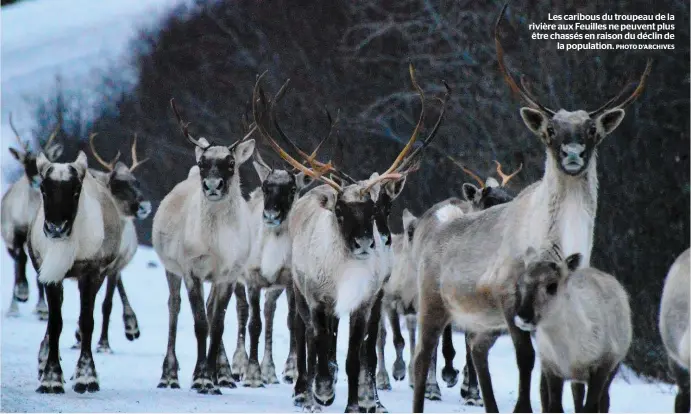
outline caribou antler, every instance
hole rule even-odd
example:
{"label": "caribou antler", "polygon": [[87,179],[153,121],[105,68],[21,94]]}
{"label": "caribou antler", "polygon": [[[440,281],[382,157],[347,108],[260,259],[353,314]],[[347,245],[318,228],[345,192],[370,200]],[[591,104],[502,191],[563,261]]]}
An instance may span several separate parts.
{"label": "caribou antler", "polygon": [[515,81],[506,69],[504,62],[504,51],[499,39],[499,27],[505,11],[508,6],[508,1],[503,7],[497,20],[495,26],[495,45],[500,71],[513,92],[519,94],[529,105],[546,113],[553,117],[555,111],[548,108],[541,104],[530,96],[531,95],[517,85]]}
{"label": "caribou antler", "polygon": [[503,187],[515,176],[519,173],[522,169],[523,164],[521,163],[517,170],[516,170],[512,173],[508,175],[507,175],[502,171],[501,164],[496,160],[493,161],[497,164],[496,170],[499,176],[501,177],[502,181],[501,186]]}
{"label": "caribou antler", "polygon": [[459,165],[461,169],[477,181],[480,186],[479,189],[484,189],[486,184],[485,183],[477,174],[470,169],[464,166],[460,165]]}
{"label": "caribou antler", "polygon": [[[321,181],[327,184],[333,188],[339,193],[343,191],[342,187],[333,181],[323,175],[327,169],[334,169],[330,163],[322,164],[325,167],[320,167],[318,172],[308,168],[288,154],[272,137],[261,122],[262,117],[266,111],[266,100],[260,86],[261,81],[267,72],[265,70],[257,79],[253,92],[252,106],[255,124],[260,133],[267,141],[274,151],[283,159],[296,169],[313,178]],[[280,89],[271,102],[271,108],[274,108],[276,103],[281,99],[285,91],[288,81],[280,88]],[[257,107],[261,103],[262,105],[261,110]],[[275,125],[277,125],[276,119],[273,119]]]}
{"label": "caribou antler", "polygon": [[188,130],[189,122],[184,122],[181,117],[179,113],[175,103],[174,98],[171,98],[170,103],[178,122],[184,136],[192,143],[196,146],[203,150],[207,150],[210,145],[203,145],[200,141],[196,139],[190,134]]}
{"label": "caribou antler", "polygon": [[95,148],[94,139],[97,133],[92,133],[89,137],[89,142],[92,153],[95,159],[105,168],[110,172],[112,172],[117,162],[121,155],[119,150],[113,160],[109,163],[104,160],[100,156]]}
{"label": "caribou antler", "polygon": [[28,142],[26,142],[22,141],[18,132],[16,128],[13,123],[12,117],[12,113],[10,111],[9,116],[9,123],[12,130],[15,135],[15,137],[20,146],[24,151],[25,153],[29,153],[30,151]]}
{"label": "caribou antler", "polygon": [[[615,106],[614,108],[623,109],[637,99],[643,91],[648,77],[651,71],[653,60],[648,58],[646,67],[640,79],[637,87],[625,101]],[[593,117],[598,115],[611,107],[612,104],[620,99],[629,84],[627,83],[619,93],[599,108],[593,111],[589,112],[589,116]]]}
{"label": "caribou antler", "polygon": [[150,159],[148,157],[138,162],[137,155],[136,147],[137,143],[137,133],[134,133],[133,144],[132,142],[131,151],[132,164],[130,168],[129,167],[130,172],[134,171],[136,168],[145,162]]}
{"label": "caribou antler", "polygon": [[[425,115],[425,99],[424,92],[415,79],[415,71],[413,65],[409,63],[409,74],[414,88],[420,97],[421,105],[421,113],[417,124],[410,138],[405,146],[398,155],[390,167],[381,175],[369,181],[366,187],[362,191],[366,191],[378,182],[390,180],[397,180],[419,168],[419,161],[416,159],[431,142],[436,135],[444,115],[451,90],[447,83],[443,82],[446,89],[445,96],[439,100],[442,102],[442,108],[438,119],[429,135],[417,149],[408,155],[413,147],[424,121]],[[411,165],[412,167],[406,168]]]}
{"label": "caribou antler", "polygon": [[49,147],[57,135],[58,131],[59,131],[61,126],[59,122],[43,146],[44,149],[50,148]]}

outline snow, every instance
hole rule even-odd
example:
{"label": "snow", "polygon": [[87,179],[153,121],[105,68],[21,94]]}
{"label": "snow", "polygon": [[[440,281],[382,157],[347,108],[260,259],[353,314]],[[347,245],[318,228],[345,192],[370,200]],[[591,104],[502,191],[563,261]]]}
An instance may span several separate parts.
{"label": "snow", "polygon": [[[189,389],[196,356],[196,343],[190,307],[184,292],[178,327],[177,354],[181,369],[179,374],[182,390],[157,389],[167,342],[168,318],[168,290],[163,268],[149,268],[149,261],[159,262],[151,248],[141,247],[123,276],[131,304],[137,314],[142,336],[134,342],[127,341],[123,333],[122,308],[119,296],[115,296],[110,328],[110,342],[115,354],[94,354],[101,389],[99,393],[81,395],[74,392],[68,380],[65,395],[37,395],[37,354],[46,326],[31,313],[36,302],[35,275],[29,263],[28,275],[32,289],[29,302],[19,305],[20,317],[4,317],[11,296],[13,281],[13,261],[5,250],[0,254],[1,336],[0,410],[4,412],[100,412],[107,411],[130,412],[261,412],[298,411],[292,404],[292,384],[269,385],[262,389],[222,389],[223,396],[200,395]],[[127,58],[128,42],[139,28],[155,24],[162,13],[184,0],[60,0],[26,0],[18,4],[2,8],[2,31],[1,67],[0,156],[3,166],[18,169],[5,148],[15,143],[7,121],[10,110],[21,135],[27,139],[33,120],[29,98],[45,98],[51,95],[56,73],[60,74],[65,87],[89,92],[96,84],[99,72]],[[629,373],[630,383],[618,377],[611,388],[611,411],[630,412],[668,411],[672,409],[675,387],[662,384],[648,384]],[[495,392],[500,410],[511,411],[515,402],[518,378],[512,344],[507,336],[498,340],[490,355],[490,364]],[[79,303],[76,282],[66,281],[63,309],[63,328],[60,351],[65,379],[71,377],[79,352],[71,349],[78,318]],[[483,408],[461,406],[458,385],[449,390],[441,380],[442,357],[439,353],[438,375],[443,401],[424,403],[427,412],[484,412]],[[288,353],[287,307],[282,295],[276,312],[274,338],[274,359],[279,376]],[[346,404],[347,382],[345,371],[348,323],[341,323],[338,350],[339,374],[334,405],[323,409],[327,412],[342,412]],[[413,396],[407,380],[396,382],[391,377],[393,390],[380,392],[381,401],[392,412],[410,412]],[[228,355],[232,356],[235,347],[236,325],[235,302],[233,298],[227,314],[224,338]],[[457,353],[454,365],[460,369],[465,361],[462,335],[454,334]],[[94,346],[100,333],[103,290],[99,293],[95,315]],[[539,410],[538,364],[533,373],[532,401],[534,410]],[[395,353],[389,332],[386,348],[389,373]],[[574,411],[567,387],[564,400],[566,411]],[[264,346],[260,342],[260,361]]]}
{"label": "snow", "polygon": [[[64,411],[69,412],[178,412],[195,411],[218,412],[283,412],[299,411],[292,404],[292,385],[280,384],[257,389],[239,387],[235,389],[222,388],[222,396],[200,395],[190,389],[192,373],[196,359],[196,344],[191,310],[183,287],[176,351],[180,365],[181,390],[156,389],[167,344],[168,314],[167,308],[168,290],[163,267],[148,268],[149,261],[160,263],[152,249],[140,247],[133,261],[124,271],[123,279],[132,306],[137,315],[141,332],[141,337],[132,343],[125,339],[120,298],[115,296],[110,328],[110,343],[114,354],[94,354],[101,392],[80,395],[72,391],[70,378],[76,365],[78,351],[71,350],[78,319],[79,302],[76,282],[65,281],[63,312],[64,322],[60,348],[63,372],[67,381],[65,395],[37,395],[37,358],[39,345],[45,331],[45,322],[40,322],[32,312],[36,302],[35,273],[30,268],[27,274],[32,289],[29,301],[20,305],[20,316],[15,318],[2,317],[1,394],[0,407],[3,412],[33,411],[46,412]],[[675,388],[669,385],[645,383],[629,373],[631,384],[618,377],[611,388],[611,412],[659,412],[672,410]],[[500,410],[511,411],[516,400],[518,376],[512,346],[509,337],[501,337],[490,353],[490,365],[493,383]],[[459,385],[449,390],[441,379],[443,359],[439,350],[438,377],[442,391],[442,402],[425,401],[426,412],[484,412],[483,408],[462,406],[460,402]],[[279,300],[274,327],[274,359],[279,377],[288,352],[287,308],[284,294]],[[343,322],[340,326],[338,350],[339,375],[334,405],[324,408],[324,412],[342,412],[346,405],[347,383],[345,360],[347,350],[348,324]],[[398,383],[391,378],[393,391],[380,391],[381,402],[392,412],[410,412],[412,405],[412,392],[407,378]],[[4,251],[0,258],[2,305],[3,313],[8,307],[13,285],[13,261]],[[229,357],[234,352],[237,330],[234,298],[226,317],[224,339]],[[457,352],[454,362],[455,368],[462,369],[465,359],[462,334],[454,334],[454,341]],[[101,318],[100,306],[106,288],[102,288],[97,299],[95,314],[94,346],[100,334]],[[534,410],[539,411],[538,375],[539,363],[533,372],[532,404]],[[395,354],[390,332],[386,346],[387,368],[390,374]],[[570,394],[566,386],[564,400],[565,410],[574,412]],[[260,362],[263,354],[263,336],[260,345]],[[404,355],[408,361],[408,348]]]}

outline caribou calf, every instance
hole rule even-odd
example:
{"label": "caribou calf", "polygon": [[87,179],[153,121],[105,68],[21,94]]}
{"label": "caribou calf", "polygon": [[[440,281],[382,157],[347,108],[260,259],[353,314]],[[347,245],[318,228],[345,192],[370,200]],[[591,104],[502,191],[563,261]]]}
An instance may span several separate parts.
{"label": "caribou calf", "polygon": [[[614,276],[593,268],[580,268],[581,253],[575,253],[563,259],[559,246],[554,246],[545,252],[538,252],[530,247],[522,257],[506,265],[506,272],[513,273],[504,280],[515,280],[515,323],[518,328],[535,335],[542,372],[540,390],[543,412],[563,412],[562,399],[564,380],[571,380],[576,412],[609,412],[609,388],[618,368],[628,351],[632,338],[631,312],[627,293]],[[588,394],[583,405],[585,383],[588,385]]]}
{"label": "caribou calf", "polygon": [[74,376],[74,390],[80,393],[99,391],[99,386],[91,350],[94,323],[93,312],[95,298],[104,278],[111,270],[117,260],[122,231],[122,223],[116,206],[109,191],[101,185],[89,174],[86,155],[80,151],[76,161],[67,164],[52,163],[42,153],[37,160],[37,167],[42,180],[40,185],[42,197],[41,204],[31,226],[28,245],[30,258],[38,274],[39,282],[45,284],[49,313],[47,328],[39,353],[39,371],[40,385],[37,391],[41,393],[63,393],[63,377],[59,353],[59,342],[62,326],[63,279],[67,277],[76,278],[79,286],[81,308],[79,322],[83,343]]}
{"label": "caribou calf", "polygon": [[659,327],[663,343],[668,356],[670,369],[679,389],[675,401],[675,412],[689,412],[691,395],[689,389],[689,356],[691,351],[689,321],[691,288],[690,277],[691,268],[690,263],[691,249],[686,249],[675,261],[668,272],[665,282],[662,295],[659,320]]}

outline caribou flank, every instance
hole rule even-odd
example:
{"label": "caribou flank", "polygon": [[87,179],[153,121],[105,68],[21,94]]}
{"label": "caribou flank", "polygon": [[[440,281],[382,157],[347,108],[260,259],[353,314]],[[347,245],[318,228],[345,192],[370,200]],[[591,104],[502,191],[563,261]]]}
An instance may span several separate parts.
{"label": "caribou flank", "polygon": [[[177,359],[175,353],[178,314],[180,309],[180,287],[183,280],[187,289],[194,318],[197,343],[197,361],[193,375],[192,387],[201,393],[221,394],[217,386],[235,387],[222,340],[225,312],[236,282],[245,270],[246,262],[250,252],[252,229],[249,222],[250,211],[240,191],[239,167],[251,156],[255,146],[254,140],[248,139],[254,128],[242,139],[229,146],[211,144],[204,138],[195,139],[188,131],[188,125],[182,121],[173,99],[171,104],[183,134],[195,147],[196,162],[199,169],[199,175],[190,171],[188,178],[175,186],[162,201],[154,217],[152,237],[154,249],[165,267],[169,288],[169,339],[159,387],[179,388]],[[212,285],[206,309],[204,305],[203,281],[210,281]],[[208,353],[206,345],[209,332],[211,337]]]}
{"label": "caribou flank", "polygon": [[[27,241],[29,226],[37,211],[40,204],[40,193],[39,189],[41,178],[36,165],[36,154],[31,151],[29,144],[21,139],[9,114],[9,123],[19,145],[20,149],[9,148],[10,154],[22,164],[24,173],[17,182],[13,183],[3,196],[0,211],[1,233],[8,250],[15,263],[15,280],[8,315],[18,315],[19,310],[16,302],[27,302],[29,295],[29,288],[26,276],[26,264],[28,260],[24,246]],[[39,152],[43,152],[50,161],[56,161],[63,152],[62,144],[53,142],[60,127],[58,125],[49,137]],[[39,296],[35,311],[42,320],[47,319],[48,310],[44,298],[44,293],[37,279],[37,285],[39,289]]]}
{"label": "caribou flank", "polygon": [[628,98],[615,106],[615,98],[594,111],[554,111],[540,104],[516,84],[504,67],[503,52],[498,35],[498,29],[506,4],[495,26],[496,46],[500,69],[509,84],[531,106],[521,108],[521,115],[526,125],[541,141],[546,148],[545,172],[542,179],[526,188],[512,201],[480,212],[463,215],[429,231],[416,230],[413,243],[420,293],[419,325],[421,340],[416,350],[413,412],[422,412],[424,404],[424,373],[428,372],[431,358],[440,334],[450,321],[469,333],[472,360],[477,372],[487,412],[498,412],[491,384],[487,355],[500,330],[508,329],[514,343],[519,371],[519,391],[515,411],[532,411],[530,400],[530,380],[535,356],[529,333],[519,330],[513,320],[513,298],[503,287],[510,281],[502,280],[497,271],[506,258],[522,254],[529,247],[542,245],[547,242],[560,245],[565,255],[582,253],[582,266],[589,266],[597,201],[596,149],[606,136],[614,131],[624,117],[624,108],[641,94],[651,67],[650,60],[636,90]]}
{"label": "caribou flank", "polygon": [[689,323],[690,295],[691,249],[686,249],[674,262],[667,275],[663,289],[659,319],[659,327],[663,343],[668,356],[670,371],[678,386],[678,390],[675,402],[675,412],[689,412],[691,396],[689,390],[689,355],[691,351]]}
{"label": "caribou flank", "polygon": [[122,225],[117,208],[108,190],[97,182],[87,171],[87,157],[81,150],[76,160],[71,163],[62,164],[50,162],[44,154],[40,154],[36,163],[41,179],[42,202],[31,225],[28,247],[33,266],[37,270],[39,281],[45,284],[49,313],[46,333],[39,350],[39,373],[40,385],[37,391],[41,393],[63,393],[63,378],[58,348],[62,325],[62,280],[66,277],[76,278],[79,284],[81,309],[79,323],[83,344],[74,376],[74,390],[80,393],[99,391],[99,386],[91,350],[91,343],[93,331],[93,311],[95,298],[105,276],[110,272],[117,259],[122,232]]}

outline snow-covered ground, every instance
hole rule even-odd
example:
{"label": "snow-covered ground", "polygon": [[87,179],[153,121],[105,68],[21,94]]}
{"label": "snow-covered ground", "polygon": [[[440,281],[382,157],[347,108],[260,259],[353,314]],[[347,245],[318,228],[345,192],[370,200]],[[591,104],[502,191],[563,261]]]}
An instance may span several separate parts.
{"label": "snow-covered ground", "polygon": [[[97,393],[80,395],[71,390],[69,381],[64,395],[37,395],[37,351],[45,330],[45,322],[41,322],[31,313],[37,296],[34,271],[28,272],[32,290],[29,302],[20,306],[20,317],[7,319],[3,312],[8,308],[13,282],[13,262],[3,247],[0,255],[1,357],[0,410],[4,412],[32,411],[99,412],[107,411],[124,412],[264,412],[295,411],[292,402],[292,386],[284,384],[268,386],[263,389],[223,389],[223,396],[203,396],[189,389],[196,353],[196,343],[189,304],[184,293],[179,323],[177,350],[182,390],[157,390],[167,340],[167,307],[168,291],[162,267],[148,268],[149,261],[159,262],[151,249],[141,247],[133,262],[124,272],[124,281],[142,333],[138,340],[131,342],[125,340],[121,304],[116,295],[111,321],[110,342],[115,353],[110,355],[94,354],[102,391]],[[65,87],[88,90],[95,85],[99,71],[126,55],[128,41],[140,26],[154,24],[164,11],[184,0],[28,0],[2,9],[1,88],[2,105],[0,116],[1,135],[0,156],[3,166],[12,161],[5,147],[14,145],[7,121],[10,110],[21,133],[28,139],[33,120],[26,98],[50,96],[56,73],[61,75]],[[634,378],[628,383],[619,378],[612,385],[612,411],[634,412],[669,411],[673,406],[674,388],[668,385],[646,384]],[[490,355],[490,364],[500,410],[512,410],[516,397],[517,375],[512,346],[508,338],[500,338]],[[65,285],[65,298],[63,308],[64,327],[61,342],[62,367],[66,378],[71,377],[79,352],[70,349],[77,324],[79,304],[76,283],[67,281]],[[407,379],[402,382],[393,382],[393,390],[379,393],[383,403],[391,412],[410,412],[413,394]],[[274,358],[279,374],[288,351],[285,300],[281,298],[277,312],[274,337]],[[339,338],[339,363],[341,367],[335,403],[324,411],[341,413],[345,406],[347,385],[344,368],[347,345],[347,323],[342,323]],[[452,389],[442,388],[443,401],[425,403],[428,412],[485,412],[482,408],[461,406],[458,385]],[[229,354],[234,350],[236,327],[235,304],[232,300],[226,319],[225,340]],[[461,335],[456,335],[457,354],[454,366],[461,368],[465,359]],[[102,291],[97,301],[95,337],[100,334]],[[539,410],[537,374],[533,377],[533,409]],[[389,370],[395,353],[389,336],[387,350]],[[566,391],[565,409],[573,411],[571,400]]]}
{"label": "snow-covered ground", "polygon": [[[116,294],[111,320],[110,339],[114,354],[94,354],[101,392],[80,395],[74,392],[68,380],[65,395],[37,395],[37,352],[45,330],[45,322],[39,322],[32,312],[37,297],[34,272],[28,272],[32,290],[29,302],[20,305],[20,318],[2,318],[1,393],[0,409],[4,412],[30,411],[49,412],[61,411],[68,412],[178,412],[193,411],[216,412],[287,412],[299,410],[292,405],[292,386],[287,384],[271,385],[258,389],[243,388],[222,389],[222,396],[200,395],[189,389],[196,357],[196,343],[191,311],[183,289],[177,347],[180,371],[181,390],[157,389],[167,342],[168,313],[167,308],[168,290],[162,267],[148,268],[148,261],[159,262],[152,249],[141,247],[123,276],[132,306],[137,314],[142,336],[132,343],[125,339],[121,304]],[[667,385],[647,384],[635,378],[629,383],[618,377],[611,387],[611,412],[664,412],[673,410],[674,387]],[[500,410],[511,411],[516,400],[517,371],[510,339],[503,336],[490,352],[490,367]],[[64,323],[60,350],[65,378],[69,379],[75,369],[78,352],[70,348],[74,341],[74,331],[77,325],[79,304],[76,283],[68,281],[65,285],[63,312]],[[347,322],[340,325],[338,350],[339,374],[334,405],[325,408],[325,412],[342,412],[346,405],[347,381],[345,373],[345,357],[347,349]],[[427,412],[485,412],[480,408],[460,405],[459,384],[449,390],[441,380],[441,351],[438,378],[441,383],[443,401],[425,403]],[[276,314],[274,340],[274,358],[278,374],[282,371],[288,350],[288,332],[285,324],[287,308],[283,295]],[[380,391],[381,402],[392,412],[411,412],[412,394],[407,378],[402,382],[392,382],[393,391]],[[3,313],[8,307],[13,279],[13,262],[3,248],[0,270]],[[235,302],[233,298],[227,312],[224,339],[229,354],[234,351],[236,334]],[[465,359],[462,334],[454,336],[457,352],[454,365],[461,369]],[[539,412],[538,376],[537,365],[533,377],[532,408]],[[100,334],[102,289],[97,300],[95,338]],[[387,369],[391,369],[395,352],[389,335],[387,346]],[[574,412],[567,386],[564,399],[565,410]],[[264,348],[260,342],[260,360]]]}

